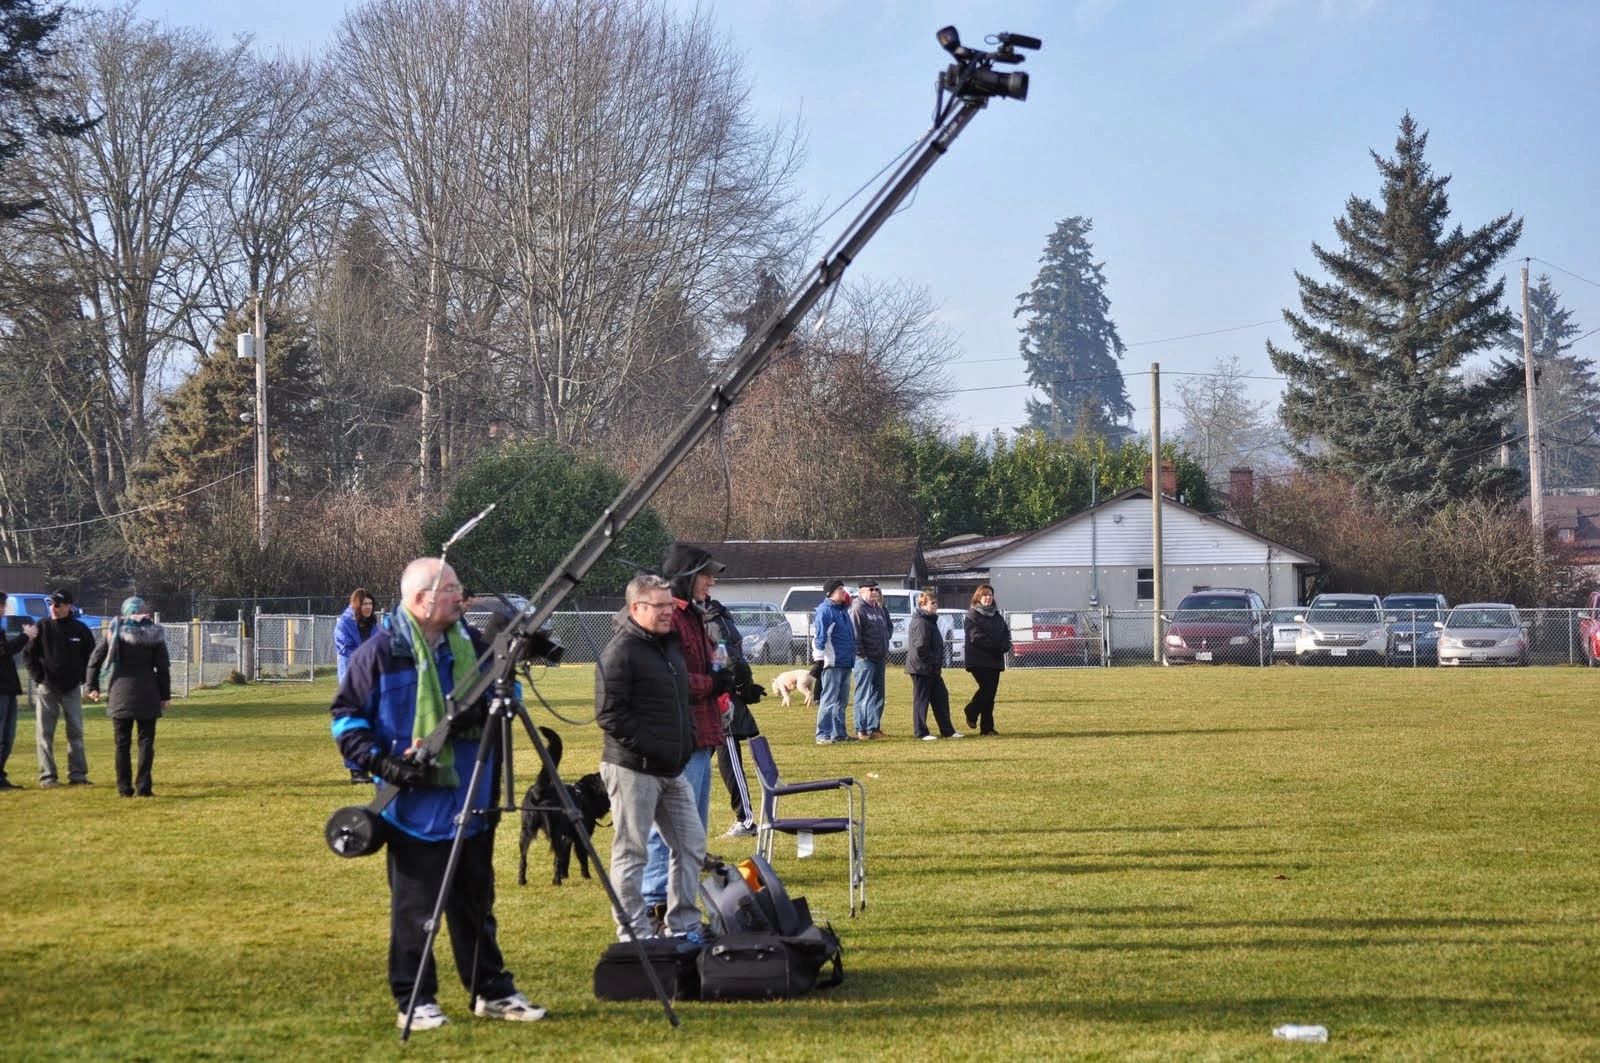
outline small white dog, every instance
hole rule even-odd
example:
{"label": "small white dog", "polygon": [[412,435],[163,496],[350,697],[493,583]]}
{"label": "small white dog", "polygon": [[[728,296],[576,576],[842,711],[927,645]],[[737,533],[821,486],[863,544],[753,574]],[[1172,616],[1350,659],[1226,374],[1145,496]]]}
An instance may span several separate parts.
{"label": "small white dog", "polygon": [[809,706],[813,704],[813,691],[814,681],[809,669],[795,669],[781,673],[772,680],[771,688],[773,693],[781,697],[783,706],[787,707],[791,705],[791,694],[797,690],[803,695],[804,705]]}

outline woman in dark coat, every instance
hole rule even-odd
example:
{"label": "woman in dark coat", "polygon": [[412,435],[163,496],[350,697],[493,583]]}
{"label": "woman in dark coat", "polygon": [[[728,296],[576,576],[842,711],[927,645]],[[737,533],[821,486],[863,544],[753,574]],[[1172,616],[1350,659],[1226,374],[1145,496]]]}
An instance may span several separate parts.
{"label": "woman in dark coat", "polygon": [[964,709],[968,727],[979,727],[979,734],[996,735],[993,716],[995,699],[1001,672],[1005,669],[1005,656],[1012,646],[1008,623],[996,605],[992,586],[985,583],[976,587],[966,618],[965,666],[976,682],[978,688]]}
{"label": "woman in dark coat", "polygon": [[[908,621],[906,671],[912,681],[912,731],[915,738],[934,741],[937,737],[962,738],[963,734],[954,730],[951,719],[948,690],[942,676],[944,641],[937,622],[937,598],[932,592],[924,591],[918,595],[917,607]],[[926,726],[927,710],[931,706],[940,735],[931,735]]]}
{"label": "woman in dark coat", "polygon": [[[334,637],[338,682],[342,685],[354,652],[377,631],[379,619],[375,611],[375,599],[363,588],[358,588],[350,594],[348,605],[336,621]],[[373,781],[369,773],[354,762],[346,760],[345,765],[349,771],[351,784],[367,784]]]}
{"label": "woman in dark coat", "polygon": [[[152,772],[157,719],[167,710],[171,695],[170,668],[163,629],[154,623],[142,598],[135,596],[125,600],[105,639],[97,645],[88,664],[87,689],[90,699],[99,702],[103,688],[107,701],[107,713],[113,722],[117,789],[121,797],[153,797]],[[131,745],[135,727],[138,733],[139,756],[136,774],[131,765]]]}

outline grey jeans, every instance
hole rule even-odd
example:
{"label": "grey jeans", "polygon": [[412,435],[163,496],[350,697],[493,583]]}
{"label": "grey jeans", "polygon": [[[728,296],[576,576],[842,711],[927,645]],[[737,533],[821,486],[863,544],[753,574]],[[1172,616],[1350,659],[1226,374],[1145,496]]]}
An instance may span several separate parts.
{"label": "grey jeans", "polygon": [[[610,874],[627,920],[639,938],[652,935],[642,891],[648,840],[652,823],[659,829],[670,851],[667,891],[667,927],[677,935],[699,929],[700,916],[696,903],[699,879],[706,853],[706,828],[701,820],[691,786],[683,776],[661,777],[603,762],[598,769],[610,797],[614,832]],[[618,921],[618,940],[628,940],[625,923]]]}
{"label": "grey jeans", "polygon": [[64,694],[55,693],[42,683],[34,687],[36,717],[36,739],[40,782],[57,781],[57,766],[52,748],[58,720],[64,716],[68,751],[68,773],[70,782],[87,782],[88,771],[83,732],[81,687]]}

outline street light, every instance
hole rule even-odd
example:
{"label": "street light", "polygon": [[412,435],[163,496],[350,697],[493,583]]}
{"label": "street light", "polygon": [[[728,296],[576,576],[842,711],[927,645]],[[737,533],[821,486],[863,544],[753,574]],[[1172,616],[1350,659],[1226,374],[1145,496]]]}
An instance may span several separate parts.
{"label": "street light", "polygon": [[267,544],[267,523],[269,492],[268,427],[266,388],[266,348],[260,296],[254,295],[255,322],[253,332],[241,332],[237,337],[237,357],[242,360],[253,360],[255,364],[255,489],[258,511],[258,545],[264,550]]}

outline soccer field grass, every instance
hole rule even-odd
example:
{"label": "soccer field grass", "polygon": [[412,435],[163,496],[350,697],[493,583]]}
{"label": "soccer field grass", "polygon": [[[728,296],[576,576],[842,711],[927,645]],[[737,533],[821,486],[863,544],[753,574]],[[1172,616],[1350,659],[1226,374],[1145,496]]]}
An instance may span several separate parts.
{"label": "soccer field grass", "polygon": [[[590,881],[550,887],[548,851],[531,853],[530,886],[515,885],[517,826],[504,823],[498,848],[500,941],[521,989],[553,1011],[549,1021],[525,1026],[472,1019],[443,943],[439,976],[449,1027],[416,1034],[406,1052],[416,1058],[954,1059],[1247,1057],[1596,1058],[1600,1052],[1600,728],[1595,672],[1567,667],[1471,672],[1279,669],[1011,671],[1002,679],[995,737],[923,743],[909,740],[909,683],[891,675],[886,741],[815,747],[812,710],[766,698],[755,710],[787,778],[853,773],[868,785],[869,909],[848,919],[842,841],[819,836],[816,857],[797,862],[792,840],[779,839],[775,868],[843,938],[845,984],[792,1003],[678,1005],[683,1027],[671,1030],[655,1003],[601,1004],[591,994],[592,965],[613,934],[605,891]],[[5,891],[0,938],[0,1059],[389,1059],[400,1051],[385,980],[387,920],[382,858],[338,860],[321,840],[328,812],[370,794],[349,786],[326,729],[330,682],[232,688],[176,701],[158,736],[154,801],[116,798],[107,720],[87,705],[92,788],[33,789],[30,714],[24,714],[9,773],[30,788],[0,795]],[[548,672],[539,688],[563,715],[584,719],[592,706],[592,670],[575,665]],[[534,719],[564,732],[568,779],[594,769],[598,732],[557,722],[535,705]],[[1291,1046],[1269,1036],[1279,1023],[1326,1024],[1329,1045]],[[720,782],[713,791],[713,835],[730,819]],[[525,741],[518,751],[521,785],[531,782],[535,757]],[[713,838],[712,851],[743,856],[752,842]],[[973,684],[959,671],[949,676],[957,711]],[[609,860],[609,828],[596,841]]]}

